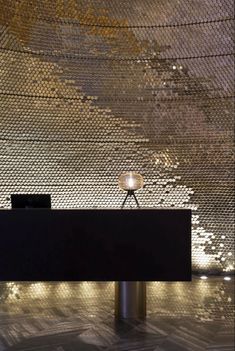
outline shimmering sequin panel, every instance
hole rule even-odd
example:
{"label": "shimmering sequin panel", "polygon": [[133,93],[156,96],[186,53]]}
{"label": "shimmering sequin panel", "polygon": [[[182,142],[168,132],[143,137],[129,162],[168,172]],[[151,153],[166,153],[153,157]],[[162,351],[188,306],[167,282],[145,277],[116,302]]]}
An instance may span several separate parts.
{"label": "shimmering sequin panel", "polygon": [[[234,156],[233,152],[234,106],[234,5],[232,0],[180,1],[166,0],[114,0],[106,1],[86,0],[51,1],[47,0],[23,1],[0,0],[0,168],[0,207],[10,208],[9,196],[13,193],[51,193],[53,208],[69,208],[120,207],[126,194],[118,188],[118,178],[121,172],[133,170],[141,173],[145,180],[145,187],[136,193],[141,207],[180,207],[193,209],[192,231],[193,235],[193,270],[234,271],[233,206]],[[136,205],[129,201],[128,206]]]}

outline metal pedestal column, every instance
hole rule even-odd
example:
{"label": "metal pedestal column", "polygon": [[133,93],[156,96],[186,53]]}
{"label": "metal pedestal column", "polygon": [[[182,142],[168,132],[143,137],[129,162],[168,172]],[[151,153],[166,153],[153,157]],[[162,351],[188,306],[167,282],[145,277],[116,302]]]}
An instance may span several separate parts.
{"label": "metal pedestal column", "polygon": [[120,282],[115,282],[115,317],[118,319],[130,318],[139,319],[144,319],[146,316],[146,282],[138,282],[132,281],[130,282],[124,281]]}

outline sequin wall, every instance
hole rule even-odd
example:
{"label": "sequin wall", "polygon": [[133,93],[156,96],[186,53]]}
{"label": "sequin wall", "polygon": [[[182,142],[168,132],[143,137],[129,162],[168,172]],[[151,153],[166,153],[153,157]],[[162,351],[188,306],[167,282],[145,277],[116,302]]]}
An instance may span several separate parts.
{"label": "sequin wall", "polygon": [[0,207],[10,208],[9,195],[13,193],[51,193],[53,208],[68,208],[119,207],[126,195],[118,188],[117,179],[121,171],[136,170],[144,176],[146,186],[136,194],[142,207],[181,207],[193,209],[193,266],[195,271],[208,270],[212,272],[234,271],[233,234],[233,161],[234,49],[233,45],[234,25],[234,6],[232,0],[98,0],[18,0],[0,0],[0,145]]}

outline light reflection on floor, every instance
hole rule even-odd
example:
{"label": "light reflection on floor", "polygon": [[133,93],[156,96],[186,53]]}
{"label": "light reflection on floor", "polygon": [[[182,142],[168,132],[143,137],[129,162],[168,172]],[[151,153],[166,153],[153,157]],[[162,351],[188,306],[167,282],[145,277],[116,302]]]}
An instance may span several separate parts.
{"label": "light reflection on floor", "polygon": [[41,282],[27,283],[16,282],[0,283],[0,351],[7,350],[43,350],[47,351],[96,350],[142,350],[154,351],[201,350],[233,350],[234,303],[234,279],[226,281],[221,277],[215,278],[211,277],[205,280],[195,277],[191,283],[168,283],[152,282],[147,284],[147,308],[148,314],[145,322],[137,321],[129,321],[118,323],[113,319],[114,307],[114,283],[82,282],[78,283],[70,282]]}

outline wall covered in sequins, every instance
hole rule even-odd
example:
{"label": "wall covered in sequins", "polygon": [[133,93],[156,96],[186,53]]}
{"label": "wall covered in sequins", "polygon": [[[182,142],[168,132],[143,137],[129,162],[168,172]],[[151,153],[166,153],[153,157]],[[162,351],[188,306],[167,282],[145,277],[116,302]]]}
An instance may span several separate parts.
{"label": "wall covered in sequins", "polygon": [[[139,171],[145,178],[145,187],[136,194],[142,207],[170,207],[191,208],[193,212],[192,230],[193,238],[193,268],[197,271],[208,270],[212,272],[234,271],[233,230],[233,159],[234,57],[233,37],[234,33],[234,6],[232,0],[143,0],[57,0],[53,1],[45,0],[0,0],[0,207],[10,208],[9,195],[13,193],[51,193],[53,208],[78,208],[119,207],[125,195],[118,187],[117,179],[121,172],[131,170]],[[135,206],[130,201],[127,206]]]}

